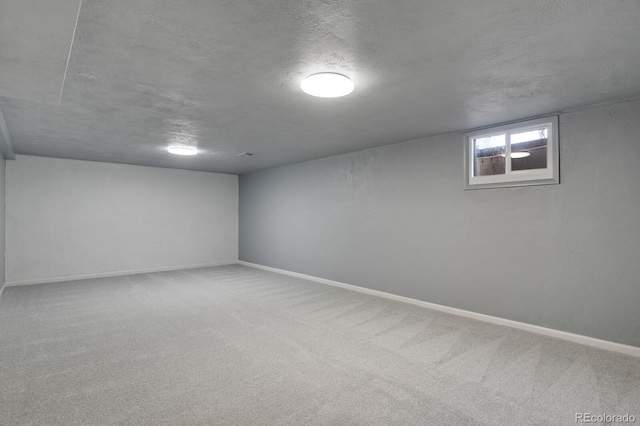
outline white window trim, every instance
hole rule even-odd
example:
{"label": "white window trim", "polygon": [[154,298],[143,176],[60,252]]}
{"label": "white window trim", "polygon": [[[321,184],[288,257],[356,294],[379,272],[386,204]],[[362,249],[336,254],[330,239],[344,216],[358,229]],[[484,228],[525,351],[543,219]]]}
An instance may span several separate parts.
{"label": "white window trim", "polygon": [[[558,135],[558,115],[539,119],[525,121],[476,131],[465,134],[465,173],[464,190],[490,188],[559,184],[559,158]],[[538,128],[547,127],[547,167],[542,169],[510,171],[510,153],[511,149],[509,136],[513,133],[518,133]],[[506,173],[501,175],[473,176],[474,157],[474,151],[473,147],[474,139],[496,135],[506,133],[506,150],[507,160]]]}

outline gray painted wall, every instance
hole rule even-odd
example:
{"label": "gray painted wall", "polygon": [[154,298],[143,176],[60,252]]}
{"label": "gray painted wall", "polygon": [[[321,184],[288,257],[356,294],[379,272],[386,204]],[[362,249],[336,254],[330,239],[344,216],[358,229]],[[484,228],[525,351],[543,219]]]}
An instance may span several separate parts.
{"label": "gray painted wall", "polygon": [[5,283],[5,169],[6,161],[0,153],[0,292]]}
{"label": "gray painted wall", "polygon": [[240,256],[242,260],[347,283],[443,305],[618,342],[640,347],[640,101],[636,100],[564,113],[560,118],[561,185],[463,191],[463,135],[453,134],[247,174],[240,177]]}
{"label": "gray painted wall", "polygon": [[61,278],[236,262],[238,253],[238,176],[231,175],[27,156],[18,156],[16,160],[8,163],[6,172],[6,249],[6,278],[8,284]]}

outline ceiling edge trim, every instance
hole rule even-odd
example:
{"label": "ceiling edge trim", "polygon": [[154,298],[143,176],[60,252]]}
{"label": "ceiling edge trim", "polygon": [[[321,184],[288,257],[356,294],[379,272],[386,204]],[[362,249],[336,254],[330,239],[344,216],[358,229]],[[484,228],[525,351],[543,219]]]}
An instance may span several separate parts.
{"label": "ceiling edge trim", "polygon": [[74,43],[82,6],[83,0],[80,0],[79,4],[75,23],[70,44],[66,63],[62,81],[60,93],[59,97],[58,106],[61,105],[64,89],[65,84],[69,66],[71,56]]}
{"label": "ceiling edge trim", "polygon": [[15,152],[13,148],[13,145],[10,134],[3,115],[2,111],[0,109],[0,151],[5,159],[15,160]]}

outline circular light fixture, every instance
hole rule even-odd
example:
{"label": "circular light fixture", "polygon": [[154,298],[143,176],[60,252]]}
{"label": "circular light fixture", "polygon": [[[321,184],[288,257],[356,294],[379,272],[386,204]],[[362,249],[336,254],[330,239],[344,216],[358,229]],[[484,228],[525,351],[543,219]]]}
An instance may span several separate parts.
{"label": "circular light fixture", "polygon": [[344,96],[352,92],[354,88],[353,82],[347,77],[341,74],[329,72],[323,72],[310,75],[303,80],[300,87],[306,93],[313,96],[327,98],[332,98]]}
{"label": "circular light fixture", "polygon": [[168,147],[168,152],[174,154],[178,155],[189,156],[196,155],[197,153],[197,147],[178,145],[173,145]]}
{"label": "circular light fixture", "polygon": [[[531,155],[530,152],[512,152],[510,156],[513,158],[517,159],[529,157]],[[502,157],[506,157],[506,154],[501,154]]]}

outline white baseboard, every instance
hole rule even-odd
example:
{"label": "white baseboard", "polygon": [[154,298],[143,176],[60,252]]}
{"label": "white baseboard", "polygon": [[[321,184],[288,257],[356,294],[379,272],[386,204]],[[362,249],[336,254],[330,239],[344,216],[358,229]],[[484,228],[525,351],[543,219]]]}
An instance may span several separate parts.
{"label": "white baseboard", "polygon": [[110,277],[148,273],[173,271],[177,270],[219,266],[233,264],[237,264],[238,260],[230,260],[232,261],[225,262],[202,264],[177,266],[169,267],[119,271],[103,273],[90,274],[67,276],[62,276],[45,278],[11,281],[6,283],[5,287],[50,283],[58,282],[71,281],[86,279]]}
{"label": "white baseboard", "polygon": [[252,263],[239,260],[238,264],[277,273],[333,286],[339,287],[358,292],[381,297],[397,301],[411,304],[443,312],[494,324],[505,326],[556,338],[588,346],[633,356],[640,357],[640,347],[632,346],[548,328],[492,316],[445,306],[384,292],[365,288],[340,282],[289,271]]}

